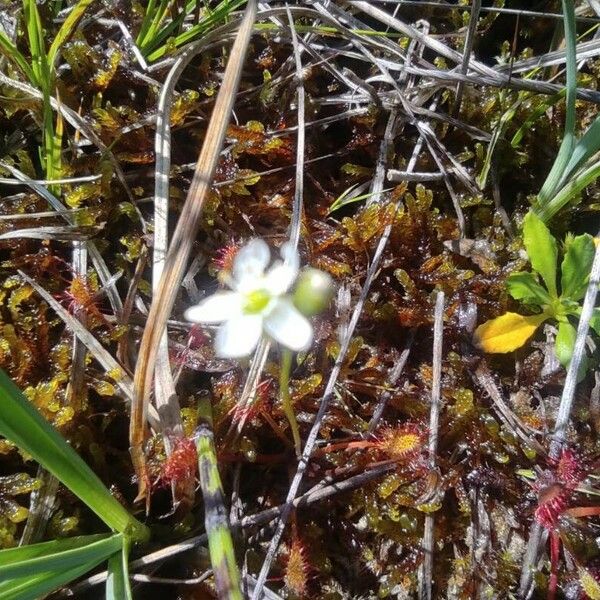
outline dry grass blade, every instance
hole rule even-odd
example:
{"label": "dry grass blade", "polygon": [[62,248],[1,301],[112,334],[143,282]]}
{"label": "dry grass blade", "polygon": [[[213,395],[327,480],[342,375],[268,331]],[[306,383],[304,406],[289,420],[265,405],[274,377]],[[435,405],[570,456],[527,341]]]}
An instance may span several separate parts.
{"label": "dry grass blade", "polygon": [[[428,448],[429,454],[429,466],[432,470],[437,468],[436,454],[437,454],[441,400],[441,377],[443,342],[443,328],[444,306],[445,297],[443,292],[437,291],[434,318],[433,365]],[[423,562],[419,571],[419,600],[431,600],[432,596],[434,537],[435,514],[426,514],[425,518],[422,548],[424,555]]]}
{"label": "dry grass blade", "polygon": [[98,233],[101,228],[97,226],[44,226],[35,228],[24,228],[0,234],[0,240],[20,239],[24,238],[35,239],[45,239],[61,241],[79,241],[89,239]]}
{"label": "dry grass blade", "polygon": [[[103,285],[107,287],[107,296],[116,315],[120,314],[122,307],[122,303],[117,289],[114,283],[114,279],[99,251],[93,242],[89,242],[87,246],[87,251],[90,257]],[[68,210],[53,194],[44,187],[36,182],[14,167],[1,161],[0,165],[7,170],[17,179],[32,189],[48,202],[48,204],[56,210],[58,215],[62,217],[72,226],[76,225],[73,212]]]}
{"label": "dry grass blade", "polygon": [[170,313],[174,304],[191,250],[206,196],[210,188],[221,150],[239,82],[248,44],[251,36],[256,13],[256,2],[249,1],[238,35],[232,49],[205,138],[191,185],[166,258],[164,270],[150,309],[139,352],[134,379],[134,399],[132,405],[130,428],[130,444],[133,463],[138,476],[139,500],[147,497],[147,480],[143,448],[146,426],[146,416],[149,396],[153,378],[157,351]]}
{"label": "dry grass blade", "polygon": [[[463,55],[463,59],[461,65],[461,72],[466,75],[468,68],[477,29],[477,25],[481,6],[481,0],[473,0],[471,8],[470,19],[464,46]],[[452,111],[453,114],[458,114],[460,110],[464,89],[464,82],[458,82],[456,89],[456,95]]]}

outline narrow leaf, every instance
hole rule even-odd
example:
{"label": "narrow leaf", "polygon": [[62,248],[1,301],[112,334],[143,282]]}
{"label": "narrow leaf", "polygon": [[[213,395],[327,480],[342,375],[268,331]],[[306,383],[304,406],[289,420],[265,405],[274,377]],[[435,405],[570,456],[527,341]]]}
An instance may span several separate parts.
{"label": "narrow leaf", "polygon": [[68,41],[86,10],[93,0],[79,0],[72,8],[53,40],[48,53],[47,61],[50,69],[54,67],[55,60],[64,44]]}
{"label": "narrow leaf", "polygon": [[550,304],[551,300],[547,290],[542,287],[536,280],[535,276],[529,272],[518,272],[510,275],[506,282],[508,291],[513,298],[528,304],[533,304],[541,306]]}
{"label": "narrow leaf", "polygon": [[69,569],[58,569],[53,571],[30,574],[19,578],[3,580],[0,583],[0,598],[3,600],[38,600],[50,593],[90,571],[100,563],[98,562],[88,562]]}
{"label": "narrow leaf", "polygon": [[523,223],[523,230],[524,242],[527,253],[533,269],[539,273],[544,281],[551,297],[557,297],[556,277],[557,265],[557,244],[555,239],[539,217],[534,213],[530,211],[525,217]]}
{"label": "narrow leaf", "polygon": [[[75,568],[80,565],[90,563],[99,564],[113,554],[120,551],[123,545],[123,534],[113,534],[112,536],[99,540],[95,540],[75,548],[57,552],[52,552],[35,557],[29,556],[7,564],[3,563],[2,551],[0,554],[0,560],[2,576],[8,578],[20,578],[36,573]],[[49,549],[47,544],[43,544],[44,548]],[[29,548],[33,548],[38,544],[34,544]],[[26,545],[23,549],[28,549]]]}
{"label": "narrow leaf", "polygon": [[106,587],[105,600],[132,600],[131,586],[130,586],[128,565],[129,551],[129,546],[126,540],[120,552],[113,554],[108,561],[108,576],[106,582]]}
{"label": "narrow leaf", "polygon": [[9,565],[19,562],[36,558],[42,556],[79,548],[88,544],[106,539],[112,534],[98,534],[60,539],[12,548],[0,550],[0,564],[3,568]]}
{"label": "narrow leaf", "polygon": [[557,193],[559,183],[563,178],[568,164],[572,157],[575,144],[575,130],[577,78],[576,51],[576,25],[574,4],[572,0],[562,0],[565,31],[566,59],[566,111],[565,128],[561,145],[552,168],[538,195],[539,201],[542,209],[552,196]]}
{"label": "narrow leaf", "polygon": [[0,369],[0,434],[15,443],[20,449],[24,450],[62,482],[97,514],[108,526],[122,533],[129,532],[133,538],[139,540],[147,538],[147,529],[130,515],[126,510],[111,494],[98,477],[64,439],[40,414],[4,372]]}
{"label": "narrow leaf", "polygon": [[587,233],[576,237],[567,241],[567,246],[561,269],[561,295],[572,300],[580,300],[584,295],[587,288],[590,272],[595,252],[595,248],[593,237]]}
{"label": "narrow leaf", "polygon": [[508,353],[524,345],[533,334],[541,323],[548,318],[545,313],[529,316],[523,316],[516,313],[508,312],[501,316],[486,322],[476,329],[473,340],[476,346],[487,353]]}

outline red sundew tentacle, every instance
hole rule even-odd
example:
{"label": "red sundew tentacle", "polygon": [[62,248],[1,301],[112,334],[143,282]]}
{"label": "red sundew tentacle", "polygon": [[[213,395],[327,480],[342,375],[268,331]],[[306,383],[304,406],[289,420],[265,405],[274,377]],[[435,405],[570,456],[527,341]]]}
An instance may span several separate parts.
{"label": "red sundew tentacle", "polygon": [[196,472],[197,460],[196,446],[193,440],[188,438],[180,438],[175,441],[173,451],[169,457],[165,460],[160,478],[161,483],[169,484],[187,479],[193,476]]}
{"label": "red sundew tentacle", "polygon": [[548,589],[548,600],[555,600],[558,582],[558,566],[560,550],[560,536],[556,531],[550,532],[550,549],[551,571],[550,579]]}

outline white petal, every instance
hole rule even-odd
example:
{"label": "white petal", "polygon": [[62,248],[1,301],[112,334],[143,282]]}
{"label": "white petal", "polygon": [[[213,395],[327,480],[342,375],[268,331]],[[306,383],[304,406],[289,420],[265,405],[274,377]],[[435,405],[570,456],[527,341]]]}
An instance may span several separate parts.
{"label": "white petal", "polygon": [[238,315],[227,321],[220,327],[215,338],[215,349],[216,355],[222,358],[239,358],[249,355],[257,345],[262,333],[262,324],[263,318],[259,315]]}
{"label": "white petal", "polygon": [[219,292],[203,300],[197,305],[186,310],[184,314],[185,319],[192,322],[209,324],[223,322],[241,313],[242,298],[237,292],[224,291],[226,292]]}
{"label": "white petal", "polygon": [[268,334],[281,344],[295,351],[307,350],[312,342],[313,336],[312,324],[296,309],[290,299],[285,298],[279,300],[273,309],[265,318],[264,327]]}
{"label": "white petal", "polygon": [[298,274],[298,269],[281,262],[282,261],[277,261],[268,271],[264,279],[264,285],[266,289],[271,295],[276,296],[281,295],[288,291],[294,282]]}
{"label": "white petal", "polygon": [[239,250],[234,259],[232,271],[234,282],[237,284],[247,285],[249,280],[260,278],[263,274],[270,260],[270,251],[268,245],[261,238],[254,238]]}

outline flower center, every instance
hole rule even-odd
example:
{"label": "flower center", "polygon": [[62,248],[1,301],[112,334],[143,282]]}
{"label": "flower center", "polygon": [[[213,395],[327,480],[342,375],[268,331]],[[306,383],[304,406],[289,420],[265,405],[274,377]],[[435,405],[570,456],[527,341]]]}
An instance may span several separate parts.
{"label": "flower center", "polygon": [[242,309],[245,314],[257,314],[262,312],[267,306],[271,298],[271,294],[267,291],[263,289],[259,289],[246,293],[244,297]]}

